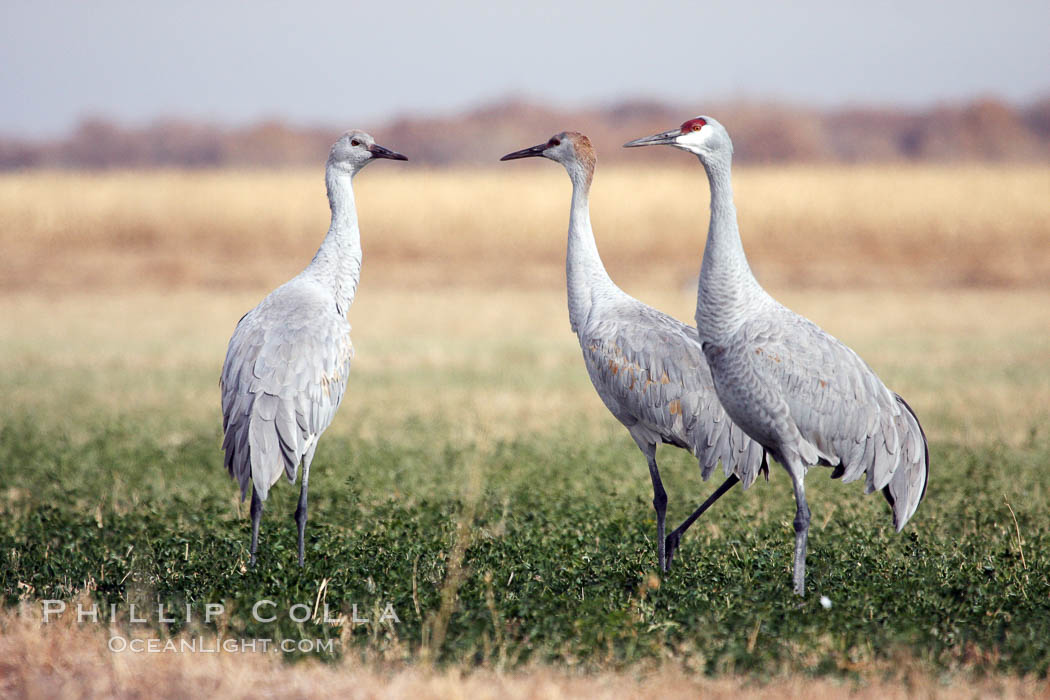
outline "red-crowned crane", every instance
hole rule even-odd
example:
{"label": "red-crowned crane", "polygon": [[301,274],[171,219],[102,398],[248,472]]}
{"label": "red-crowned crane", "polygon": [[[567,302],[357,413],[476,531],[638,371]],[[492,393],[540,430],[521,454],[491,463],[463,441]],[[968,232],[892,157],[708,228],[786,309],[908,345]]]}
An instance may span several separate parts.
{"label": "red-crowned crane", "polygon": [[866,475],[866,492],[881,489],[892,510],[894,525],[899,532],[914,513],[928,486],[929,458],[927,439],[911,407],[898,395],[892,392],[854,351],[805,318],[779,304],[758,283],[750,269],[740,238],[731,184],[732,142],[725,128],[713,118],[701,115],[669,131],[628,142],[625,146],[669,145],[695,154],[705,168],[710,186],[710,221],[701,270],[695,319],[702,347],[720,401],[730,418],[786,469],[792,481],[796,503],[794,569],[794,592],[805,595],[805,563],[810,514],[803,483],[808,467],[820,464],[835,468],[831,476],[849,482]]}

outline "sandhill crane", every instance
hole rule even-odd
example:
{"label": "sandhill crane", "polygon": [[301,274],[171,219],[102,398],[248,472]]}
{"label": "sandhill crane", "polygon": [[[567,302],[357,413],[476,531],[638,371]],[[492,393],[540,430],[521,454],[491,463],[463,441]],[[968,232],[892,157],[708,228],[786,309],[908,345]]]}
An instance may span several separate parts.
{"label": "sandhill crane", "polygon": [[[569,318],[572,330],[577,334],[590,379],[606,407],[627,429],[647,460],[654,493],[653,505],[657,515],[657,550],[659,566],[666,572],[682,532],[712,503],[739,480],[746,490],[762,470],[768,475],[764,450],[728,420],[717,399],[695,329],[625,294],[609,277],[600,259],[590,221],[588,200],[596,159],[588,137],[574,131],[556,134],[545,143],[505,155],[501,160],[541,156],[563,164],[572,183],[566,264]],[[657,445],[662,443],[688,449],[696,456],[704,479],[708,478],[720,460],[728,478],[712,497],[679,528],[665,538],[666,495],[655,459]]]}
{"label": "sandhill crane", "polygon": [[867,474],[866,492],[881,489],[893,512],[894,524],[898,533],[914,513],[926,490],[929,467],[928,444],[917,417],[903,398],[888,389],[858,354],[805,318],[776,302],[759,284],[750,270],[739,234],[730,176],[733,147],[726,129],[713,118],[701,115],[669,131],[628,142],[625,147],[665,144],[697,154],[710,183],[710,222],[699,282],[696,318],[700,340],[722,405],[733,420],[785,467],[792,481],[796,503],[793,589],[798,596],[805,593],[805,561],[810,515],[803,484],[808,467],[818,464],[835,468],[831,476],[849,482]]}
{"label": "sandhill crane", "polygon": [[225,465],[231,476],[239,482],[242,501],[252,483],[250,562],[255,562],[261,513],[269,490],[283,474],[294,484],[298,464],[302,463],[301,490],[295,517],[298,528],[298,563],[303,566],[309,471],[319,437],[331,422],[343,396],[353,354],[347,315],[358,285],[361,262],[360,236],[352,187],[352,177],[374,159],[408,160],[404,156],[378,145],[369,134],[354,129],[343,134],[332,147],[326,166],[326,184],[331,213],[331,227],[310,264],[298,275],[273,291],[239,320],[229,344],[221,377]]}

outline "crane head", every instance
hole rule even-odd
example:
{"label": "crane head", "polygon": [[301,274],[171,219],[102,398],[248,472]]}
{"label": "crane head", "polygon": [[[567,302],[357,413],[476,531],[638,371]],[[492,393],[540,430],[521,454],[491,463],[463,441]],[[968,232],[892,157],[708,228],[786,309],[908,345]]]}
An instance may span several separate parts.
{"label": "crane head", "polygon": [[499,160],[504,161],[532,157],[544,157],[563,164],[570,171],[570,175],[578,169],[589,181],[593,174],[596,158],[595,152],[587,136],[579,132],[571,131],[565,131],[552,136],[547,142],[528,148],[506,154]]}
{"label": "crane head", "polygon": [[329,165],[347,170],[353,174],[360,170],[366,165],[376,159],[407,160],[405,156],[377,144],[371,135],[363,131],[354,129],[346,132],[340,136],[331,149],[328,161]]}
{"label": "crane head", "polygon": [[623,144],[626,148],[654,145],[668,145],[694,153],[703,160],[710,157],[721,155],[731,156],[733,151],[732,142],[725,128],[712,117],[701,115],[686,121],[676,128],[649,136],[633,140]]}

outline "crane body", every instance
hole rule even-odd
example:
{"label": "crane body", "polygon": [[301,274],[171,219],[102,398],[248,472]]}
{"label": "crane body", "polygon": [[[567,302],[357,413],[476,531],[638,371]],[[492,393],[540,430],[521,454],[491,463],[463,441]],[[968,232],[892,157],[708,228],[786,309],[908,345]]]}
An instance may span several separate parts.
{"label": "crane body", "polygon": [[239,320],[229,344],[220,379],[223,417],[225,467],[240,486],[242,500],[251,488],[252,530],[250,560],[255,563],[261,514],[270,489],[284,474],[292,484],[302,464],[300,496],[295,514],[298,531],[298,562],[303,566],[309,471],[319,438],[332,421],[345,393],[353,352],[346,315],[356,293],[361,267],[360,237],[351,178],[376,157],[404,161],[405,157],[376,144],[370,135],[356,130],[345,133],[332,147],[326,168],[326,186],[332,215],[330,229],[310,264],[298,275],[272,292]]}
{"label": "crane body", "polygon": [[596,162],[593,149],[587,137],[576,132],[562,132],[543,144],[506,155],[501,160],[543,156],[564,165],[573,185],[567,246],[566,271],[570,326],[578,338],[589,377],[606,407],[626,428],[646,458],[654,491],[653,505],[657,516],[657,550],[659,566],[668,571],[680,537],[692,520],[668,535],[664,534],[667,496],[660,477],[656,457],[657,445],[667,444],[689,450],[697,457],[703,479],[707,479],[721,461],[727,479],[718,495],[740,481],[746,489],[767,466],[763,449],[729,420],[719,403],[695,329],[629,296],[611,280],[599,256],[589,216],[589,192]]}
{"label": "crane body", "polygon": [[816,465],[833,467],[832,476],[849,483],[866,475],[866,492],[881,490],[891,507],[895,529],[899,532],[913,515],[925,493],[930,468],[927,440],[914,412],[900,396],[890,391],[872,370],[854,351],[807,319],[781,305],[761,287],[750,270],[739,233],[730,177],[732,143],[726,130],[713,118],[702,116],[683,123],[681,127],[624,144],[628,147],[667,144],[697,154],[709,178],[711,200],[709,229],[702,262],[696,314],[698,334],[720,401],[730,418],[785,468],[791,478],[796,502],[793,590],[800,596],[805,592],[805,564],[810,515],[803,482],[809,467]]}

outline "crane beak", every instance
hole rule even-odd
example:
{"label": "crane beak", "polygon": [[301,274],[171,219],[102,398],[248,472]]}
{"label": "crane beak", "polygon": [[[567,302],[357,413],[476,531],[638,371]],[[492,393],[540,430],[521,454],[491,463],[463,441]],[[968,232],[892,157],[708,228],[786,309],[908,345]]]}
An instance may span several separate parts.
{"label": "crane beak", "polygon": [[626,148],[655,145],[673,145],[676,141],[677,137],[681,135],[681,129],[673,129],[661,133],[633,140],[628,142],[622,146]]}
{"label": "crane beak", "polygon": [[509,153],[500,158],[500,161],[506,161],[516,159],[531,157],[537,157],[542,156],[547,147],[546,142],[532,147]]}
{"label": "crane beak", "polygon": [[406,161],[408,160],[406,156],[400,153],[388,149],[377,144],[372,144],[369,148],[373,158],[382,158],[394,160]]}

